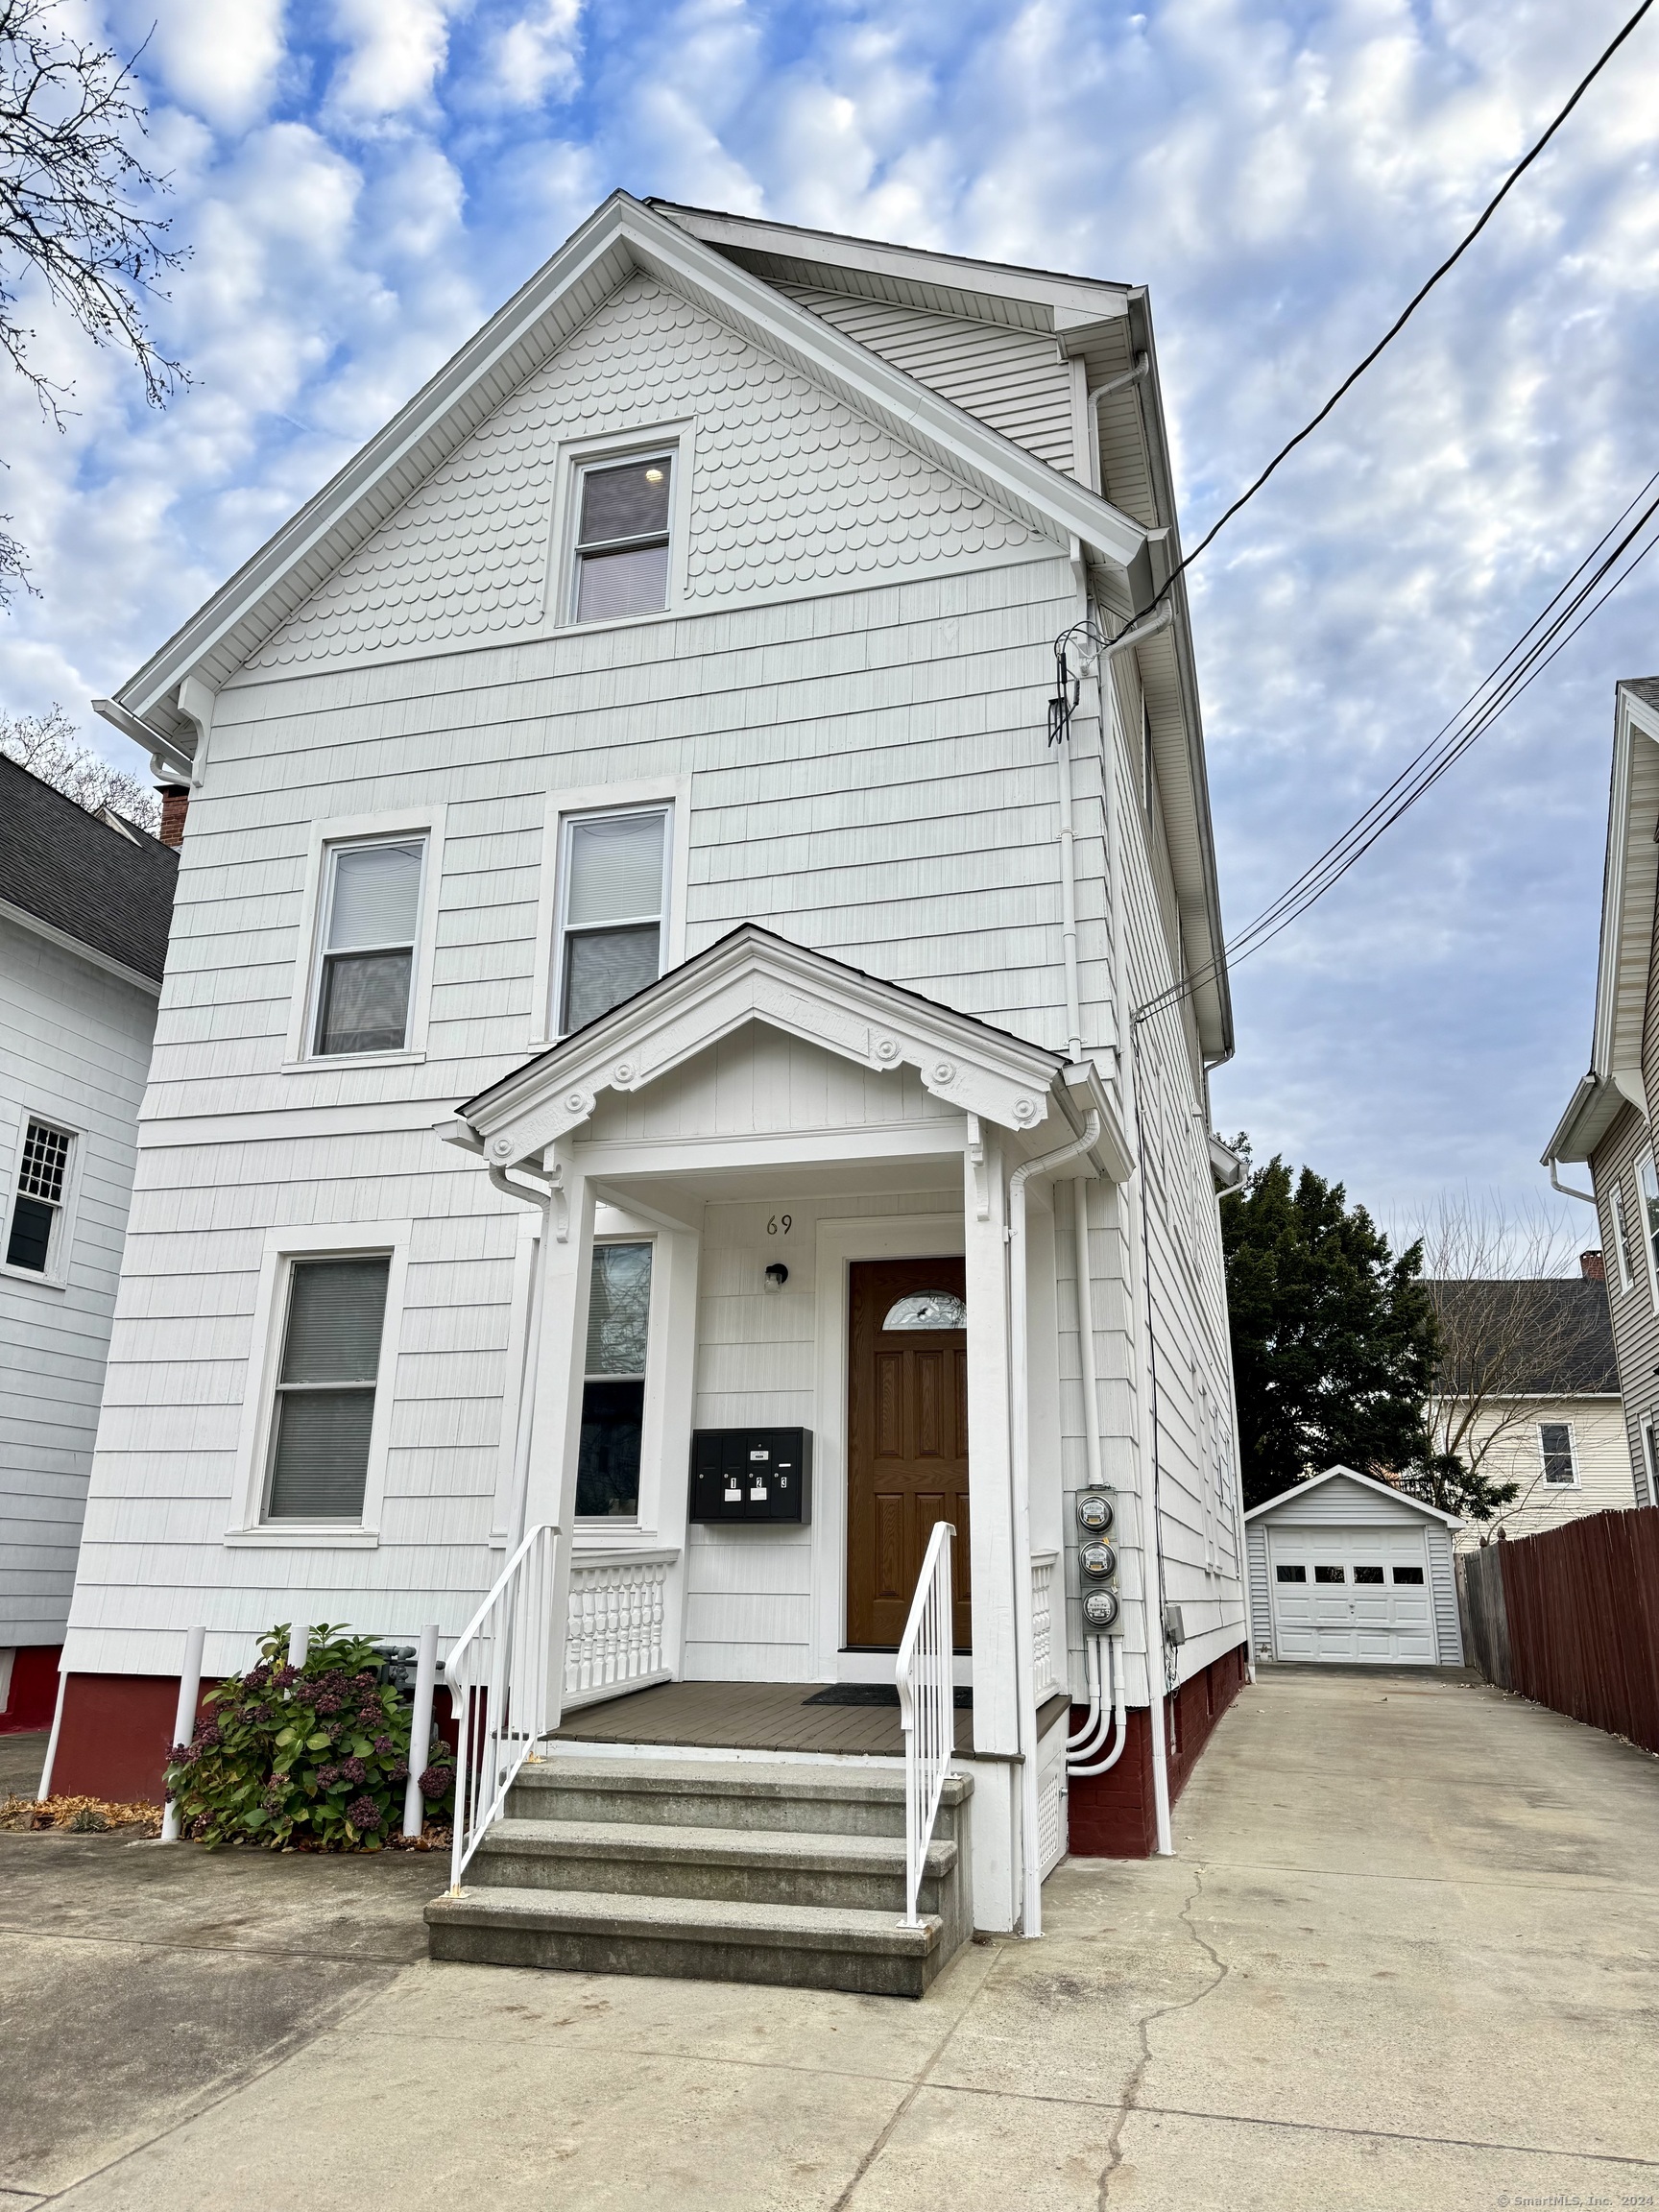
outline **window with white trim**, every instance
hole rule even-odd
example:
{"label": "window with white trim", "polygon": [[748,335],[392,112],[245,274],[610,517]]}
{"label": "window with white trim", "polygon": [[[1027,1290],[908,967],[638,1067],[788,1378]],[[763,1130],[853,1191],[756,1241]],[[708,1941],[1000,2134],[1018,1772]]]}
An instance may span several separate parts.
{"label": "window with white trim", "polygon": [[589,463],[577,469],[571,617],[576,622],[614,619],[662,611],[667,605],[671,539],[672,479],[675,456],[672,448],[654,453]]}
{"label": "window with white trim", "polygon": [[313,1058],[403,1050],[408,1046],[427,839],[418,836],[338,844],[326,848],[311,1045]]}
{"label": "window with white trim", "polygon": [[64,1210],[75,1135],[31,1116],[26,1121],[23,1145],[13,1193],[6,1254],[7,1265],[47,1276],[60,1270]]}
{"label": "window with white trim", "polygon": [[1575,1453],[1575,1431],[1572,1423],[1538,1423],[1537,1431],[1544,1484],[1552,1487],[1577,1486],[1578,1479]]}
{"label": "window with white trim", "polygon": [[556,991],[557,1032],[564,1035],[579,1030],[656,980],[661,972],[667,914],[671,808],[660,806],[570,816],[564,821]]}
{"label": "window with white trim", "polygon": [[1659,1176],[1653,1156],[1650,1152],[1638,1164],[1644,1248],[1646,1253],[1649,1286],[1655,1311],[1659,1311]]}
{"label": "window with white trim", "polygon": [[1628,1293],[1632,1286],[1633,1274],[1628,1227],[1623,1200],[1623,1183],[1621,1178],[1615,1180],[1611,1191],[1611,1213],[1614,1231],[1614,1249],[1619,1288],[1622,1293]]}
{"label": "window with white trim", "polygon": [[591,1268],[575,1510],[578,1518],[637,1519],[654,1248],[649,1240],[594,1244]]}
{"label": "window with white trim", "polygon": [[264,1521],[358,1523],[362,1518],[387,1302],[390,1255],[294,1259],[289,1264],[280,1359],[276,1380]]}
{"label": "window with white trim", "polygon": [[1659,1506],[1659,1437],[1656,1437],[1654,1420],[1650,1415],[1641,1423],[1643,1453],[1643,1474],[1646,1479],[1647,1495],[1637,1503]]}

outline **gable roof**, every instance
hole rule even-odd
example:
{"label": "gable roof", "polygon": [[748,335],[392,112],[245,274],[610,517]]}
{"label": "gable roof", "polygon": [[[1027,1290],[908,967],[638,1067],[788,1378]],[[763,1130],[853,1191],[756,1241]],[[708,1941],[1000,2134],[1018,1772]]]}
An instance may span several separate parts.
{"label": "gable roof", "polygon": [[[1091,1066],[1070,1070],[1063,1056],[778,935],[757,924],[742,924],[705,950],[460,1105],[458,1141],[483,1150],[496,1166],[527,1160],[590,1118],[601,1091],[638,1091],[756,1020],[878,1073],[912,1065],[927,1092],[958,1109],[1020,1133],[1038,1128],[1056,1102],[1077,1134],[1090,1108],[1101,1113],[1101,1133],[1091,1151],[1098,1171],[1120,1181],[1133,1163],[1115,1113]],[[1075,1104],[1067,1095],[1073,1081],[1081,1093]]]}
{"label": "gable roof", "polygon": [[1544,1164],[1587,1161],[1627,1103],[1647,1118],[1642,1050],[1659,881],[1659,848],[1652,826],[1659,815],[1659,678],[1621,680],[1616,686],[1616,715],[1598,973],[1590,1069],[1579,1083],[1543,1155]]}
{"label": "gable roof", "polygon": [[[1550,1397],[1618,1395],[1621,1389],[1606,1283],[1581,1276],[1567,1278],[1427,1280],[1424,1286],[1437,1309],[1463,1325],[1452,1333],[1465,1344],[1477,1367],[1500,1361],[1503,1372],[1481,1394]],[[1455,1391],[1458,1378],[1450,1375],[1443,1386]]]}
{"label": "gable roof", "polygon": [[115,694],[117,704],[189,751],[195,744],[194,721],[179,708],[179,685],[192,676],[214,690],[637,270],[655,276],[1041,533],[1065,543],[1074,539],[1121,571],[1146,561],[1147,533],[1126,515],[785,297],[680,225],[619,190],[607,199],[517,295]]}
{"label": "gable roof", "polygon": [[67,941],[95,954],[99,965],[155,988],[162,978],[178,866],[178,853],[132,824],[119,829],[93,815],[10,758],[0,755],[0,908],[39,926],[56,941]]}
{"label": "gable roof", "polygon": [[1292,1500],[1300,1500],[1339,1477],[1376,1493],[1379,1497],[1407,1507],[1455,1529],[1463,1525],[1459,1518],[1414,1497],[1409,1493],[1348,1467],[1338,1464],[1309,1479],[1295,1484],[1244,1514],[1246,1524],[1269,1513]]}

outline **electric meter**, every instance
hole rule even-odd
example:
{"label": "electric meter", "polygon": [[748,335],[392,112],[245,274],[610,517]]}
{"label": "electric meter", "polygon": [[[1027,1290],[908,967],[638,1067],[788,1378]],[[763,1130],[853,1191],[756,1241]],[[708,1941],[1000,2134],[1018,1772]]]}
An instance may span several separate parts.
{"label": "electric meter", "polygon": [[1079,1569],[1085,1578],[1094,1581],[1102,1581],[1111,1577],[1117,1571],[1118,1561],[1113,1546],[1096,1541],[1082,1546],[1079,1554]]}
{"label": "electric meter", "polygon": [[1099,1491],[1088,1491],[1079,1495],[1076,1503],[1078,1520],[1083,1528],[1093,1533],[1103,1534],[1112,1527],[1115,1517],[1113,1502],[1109,1496]]}
{"label": "electric meter", "polygon": [[1116,1593],[1107,1589],[1090,1589],[1084,1595],[1081,1608],[1085,1624],[1091,1629],[1099,1630],[1110,1628],[1117,1621],[1119,1610],[1119,1601]]}

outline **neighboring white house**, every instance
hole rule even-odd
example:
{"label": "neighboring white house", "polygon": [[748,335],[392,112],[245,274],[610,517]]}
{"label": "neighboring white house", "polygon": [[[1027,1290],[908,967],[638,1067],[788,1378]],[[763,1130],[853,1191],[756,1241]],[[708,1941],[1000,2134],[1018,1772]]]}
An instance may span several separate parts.
{"label": "neighboring white house", "polygon": [[[886,1686],[931,1526],[952,1521],[976,1924],[1036,1931],[1039,1877],[1067,1845],[1067,1704],[1089,1699],[1074,1494],[1115,1492],[1121,1605],[1108,1660],[1128,1699],[1121,1759],[1071,1791],[1072,1830],[1167,1849],[1169,1797],[1241,1672],[1245,1628],[1233,1403],[1215,1185],[1237,1166],[1210,1138],[1207,1070],[1233,1050],[1199,712],[1144,291],[639,203],[620,192],[106,708],[194,788],[123,1289],[66,1656],[57,1782],[155,1789],[187,1629],[204,1624],[210,1673],[242,1668],[267,1625],[298,1617],[405,1636],[433,1621],[447,1651],[526,1527],[562,1527],[551,1633],[568,1643],[565,1708],[641,1685]],[[812,1451],[810,1508],[747,1479],[726,1523],[736,1431],[745,1470]],[[1056,640],[1068,632],[1074,687],[1051,742]],[[691,1519],[692,1438],[710,1432],[709,1493]]]}
{"label": "neighboring white house", "polygon": [[1247,1514],[1251,1634],[1255,1657],[1285,1662],[1400,1665],[1462,1665],[1463,1656],[1453,1556],[1457,1518],[1356,1470],[1336,1466],[1269,1500]]}
{"label": "neighboring white house", "polygon": [[137,1116],[148,1070],[177,867],[176,852],[115,815],[95,817],[10,759],[0,756],[0,1732],[46,1727],[54,1710],[59,1656],[72,1589],[134,1166]]}

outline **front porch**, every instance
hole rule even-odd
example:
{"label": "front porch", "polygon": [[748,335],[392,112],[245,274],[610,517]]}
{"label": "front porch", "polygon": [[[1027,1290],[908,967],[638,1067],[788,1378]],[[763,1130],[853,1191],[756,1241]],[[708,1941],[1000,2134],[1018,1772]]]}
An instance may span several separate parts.
{"label": "front porch", "polygon": [[[664,1748],[818,1757],[902,1760],[904,1747],[897,1692],[881,1685],[812,1685],[680,1681],[650,1688],[568,1712],[546,1743],[551,1751],[565,1746],[610,1750]],[[973,1758],[972,1695],[959,1693],[955,1717],[955,1751],[960,1758]]]}

